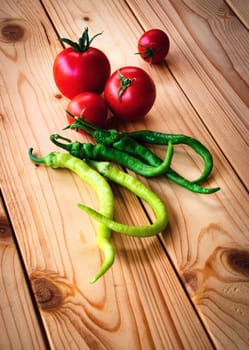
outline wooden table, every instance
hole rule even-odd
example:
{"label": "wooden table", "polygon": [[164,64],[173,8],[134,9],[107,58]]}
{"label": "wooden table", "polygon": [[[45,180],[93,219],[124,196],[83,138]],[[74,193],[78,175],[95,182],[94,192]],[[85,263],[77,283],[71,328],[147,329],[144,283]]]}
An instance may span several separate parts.
{"label": "wooden table", "polygon": [[[160,0],[63,0],[1,0],[0,17],[0,74],[1,108],[0,112],[1,190],[0,219],[0,349],[158,349],[249,349],[249,219],[248,214],[249,154],[248,150],[249,92],[249,10],[247,1],[240,0]],[[150,179],[138,178],[163,198],[169,212],[169,226],[159,236],[143,239],[132,238],[113,233],[112,240],[116,253],[115,265],[94,285],[88,283],[101,264],[102,256],[96,244],[96,223],[77,208],[76,203],[81,202],[97,208],[98,202],[92,189],[69,171],[48,169],[44,166],[37,167],[28,157],[27,150],[33,146],[37,155],[44,155],[55,149],[49,140],[50,134],[61,131],[66,124],[65,111],[69,99],[61,96],[53,80],[52,67],[55,57],[63,48],[57,37],[69,37],[76,40],[86,26],[92,34],[105,31],[93,44],[103,50],[110,59],[112,71],[126,65],[135,65],[147,70],[157,85],[157,99],[148,116],[141,122],[134,124],[118,124],[119,130],[149,129],[171,133],[182,133],[197,138],[209,148],[214,158],[214,169],[205,186],[220,186],[222,190],[212,195],[194,194],[164,178]],[[151,67],[135,54],[137,41],[143,31],[154,27],[161,28],[168,33],[171,43],[170,52],[164,64]],[[148,224],[153,217],[151,210],[143,205],[129,192],[117,186],[113,186],[115,197],[115,216],[117,220],[138,225]],[[174,168],[189,178],[196,178],[204,164],[188,147],[175,146]],[[64,135],[82,141],[90,139],[67,130]]]}

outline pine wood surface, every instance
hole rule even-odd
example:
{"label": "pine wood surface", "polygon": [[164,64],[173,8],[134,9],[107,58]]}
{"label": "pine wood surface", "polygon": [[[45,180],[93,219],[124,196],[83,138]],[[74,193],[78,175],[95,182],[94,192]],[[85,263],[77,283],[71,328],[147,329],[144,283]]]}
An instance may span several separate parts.
{"label": "pine wood surface", "polygon": [[[56,1],[48,0],[28,2],[29,1],[2,1],[0,12],[1,136],[1,191],[34,294],[47,336],[43,343],[55,349],[247,349],[249,344],[248,269],[249,250],[248,241],[248,122],[248,32],[236,16],[237,12],[232,13],[224,2],[164,1]],[[174,133],[182,133],[196,137],[210,149],[214,157],[214,172],[205,186],[221,186],[221,191],[211,196],[193,194],[165,179],[141,180],[161,196],[168,208],[170,220],[167,229],[158,237],[135,239],[114,234],[112,239],[116,252],[116,260],[110,271],[93,286],[88,283],[99,267],[103,258],[96,245],[96,223],[75,206],[79,202],[98,208],[98,201],[92,189],[69,171],[48,169],[44,166],[35,166],[27,157],[27,149],[32,146],[37,155],[44,155],[55,149],[49,140],[49,134],[61,131],[65,124],[64,110],[69,100],[60,96],[52,77],[53,60],[62,47],[57,36],[77,38],[87,25],[91,34],[104,31],[103,35],[96,39],[95,45],[108,55],[113,70],[124,65],[137,65],[148,71],[156,82],[158,99],[145,121],[134,124],[117,124],[121,130],[150,129]],[[136,55],[136,42],[142,31],[152,27],[160,27],[170,34],[171,48],[166,64],[151,68]],[[115,216],[118,220],[140,225],[149,223],[148,218],[154,218],[150,208],[142,205],[130,192],[113,185],[115,196]],[[203,165],[200,159],[187,147],[175,146],[174,169],[191,178],[197,177]],[[1,332],[0,344],[9,348],[18,341],[17,326],[13,326],[13,319],[1,318],[1,328],[13,336],[7,345]],[[0,310],[10,306],[20,297],[12,295],[13,301],[0,298]],[[30,337],[30,348],[43,348],[42,340]],[[13,262],[11,268],[16,274],[12,283],[17,282],[22,271]],[[64,133],[72,139],[90,140],[71,131]],[[27,322],[22,326],[29,335],[36,326]],[[5,273],[9,271],[1,258],[1,268]],[[163,156],[164,147],[155,150]],[[12,243],[12,255],[17,254]]]}
{"label": "pine wood surface", "polygon": [[230,8],[234,11],[236,15],[240,20],[246,27],[248,30],[249,28],[249,4],[247,1],[241,0],[226,0],[226,2]]}
{"label": "pine wood surface", "polygon": [[[248,32],[240,21],[222,0],[214,1],[183,1],[179,0],[173,1],[140,1],[131,1],[130,5],[145,29],[158,25],[166,30],[173,39],[171,43],[171,53],[168,57],[167,61],[170,70],[178,82],[197,112],[199,117],[211,133],[220,147],[248,188],[249,184],[248,172],[249,168],[248,155],[249,123],[248,121],[249,71],[248,53],[249,39]],[[238,154],[238,150],[246,150]],[[150,16],[143,15],[150,12]]]}
{"label": "pine wood surface", "polygon": [[1,349],[33,349],[46,349],[39,323],[31,301],[30,293],[29,293],[20,260],[13,240],[11,227],[5,211],[1,197],[0,198],[0,257],[1,265],[0,288],[0,311],[0,345]]}

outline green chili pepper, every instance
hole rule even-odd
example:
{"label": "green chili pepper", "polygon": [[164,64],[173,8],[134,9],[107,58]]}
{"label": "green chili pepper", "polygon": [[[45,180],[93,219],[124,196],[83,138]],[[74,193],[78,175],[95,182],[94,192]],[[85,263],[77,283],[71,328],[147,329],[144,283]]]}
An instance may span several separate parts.
{"label": "green chili pepper", "polygon": [[[159,158],[152,152],[147,148],[140,144],[135,140],[127,136],[123,136],[119,141],[113,143],[113,148],[121,150],[126,150],[126,152],[138,156],[149,164],[153,166],[158,166],[163,161]],[[165,176],[179,185],[191,191],[196,193],[207,194],[211,194],[216,192],[221,188],[217,187],[211,188],[206,188],[201,186],[196,183],[191,182],[181,176],[170,167],[167,172],[164,174]],[[169,143],[171,142],[169,139]]]}
{"label": "green chili pepper", "polygon": [[204,162],[204,168],[201,175],[195,180],[192,180],[193,183],[198,183],[207,178],[210,174],[212,170],[213,166],[213,159],[212,155],[206,147],[200,142],[192,137],[180,134],[170,134],[164,133],[148,130],[141,130],[130,132],[122,133],[115,130],[107,130],[98,128],[93,124],[86,121],[82,118],[73,115],[69,113],[75,120],[75,123],[68,126],[65,129],[69,128],[74,129],[82,129],[91,135],[97,143],[107,145],[113,147],[113,143],[119,141],[124,137],[129,137],[137,141],[144,143],[154,144],[161,145],[168,145],[169,141],[173,144],[185,144],[191,147],[196,153],[200,155]]}
{"label": "green chili pepper", "polygon": [[[66,150],[72,155],[81,159],[86,159],[99,160],[110,161],[115,162],[135,172],[136,173],[145,177],[151,177],[158,176],[164,173],[168,170],[173,154],[173,147],[171,141],[169,143],[164,161],[157,166],[152,166],[144,163],[138,159],[132,156],[126,152],[120,151],[116,149],[111,148],[102,144],[93,145],[93,144],[80,143],[79,141],[72,142],[68,139],[57,134],[50,135],[50,140],[55,144],[60,147]],[[59,142],[58,143],[58,139],[61,139],[67,142],[67,144]]]}
{"label": "green chili pepper", "polygon": [[185,135],[179,134],[172,134],[162,133],[154,131],[148,130],[140,130],[138,131],[130,132],[125,134],[133,139],[143,143],[155,144],[160,145],[167,145],[170,141],[174,144],[185,144],[191,147],[195,152],[201,156],[204,162],[204,168],[202,173],[199,178],[190,182],[198,183],[207,178],[210,174],[212,170],[213,166],[213,158],[211,154],[207,148],[200,142],[194,138]]}
{"label": "green chili pepper", "polygon": [[76,116],[67,110],[66,113],[72,117],[75,121],[76,122],[66,126],[63,130],[69,129],[73,129],[77,130],[81,129],[85,131],[94,138],[95,141],[106,146],[111,146],[114,142],[118,140],[122,137],[123,133],[118,132],[117,130],[113,129],[108,130],[97,127],[93,124],[85,120],[81,117]]}
{"label": "green chili pepper", "polygon": [[160,198],[152,191],[146,186],[134,177],[120,170],[115,166],[108,162],[98,162],[90,160],[86,162],[97,169],[99,173],[106,177],[110,180],[128,189],[136,195],[146,201],[152,208],[156,216],[155,222],[150,225],[144,226],[131,226],[119,223],[107,217],[84,205],[80,204],[78,206],[98,221],[103,224],[107,226],[114,231],[121,233],[125,235],[136,237],[147,237],[151,236],[156,235],[163,231],[167,225],[168,221],[168,215],[167,210],[164,204]]}
{"label": "green chili pepper", "polygon": [[[110,146],[121,151],[124,151],[142,159],[148,164],[152,166],[158,166],[163,161],[146,147],[138,143],[135,139],[142,136],[143,138],[146,136],[145,132],[149,134],[150,137],[149,142],[153,141],[155,144],[155,138],[159,133],[159,144],[163,144],[171,141],[174,144],[184,143],[191,146],[204,160],[204,170],[198,179],[194,181],[190,181],[179,174],[170,167],[164,175],[173,182],[195,193],[207,194],[211,194],[218,191],[220,187],[208,188],[198,185],[199,181],[206,179],[209,175],[213,166],[213,161],[212,156],[206,147],[197,140],[184,135],[172,134],[164,134],[151,131],[138,131],[129,133],[121,133],[114,129],[108,130],[98,128],[94,125],[80,118],[70,115],[75,118],[75,123],[68,126],[64,129],[70,128],[75,129],[82,129],[92,135],[96,142]],[[134,134],[135,140],[129,136]],[[127,137],[129,137],[129,142],[127,142]]]}
{"label": "green chili pepper", "polygon": [[[32,153],[33,149],[29,148],[29,158],[38,163],[43,163],[52,168],[67,168],[74,172],[83,180],[90,184],[97,194],[100,201],[100,212],[106,217],[111,218],[113,217],[114,207],[113,193],[107,181],[95,170],[90,167],[83,161],[68,154],[53,152],[44,157],[40,158],[35,157]],[[110,268],[114,261],[115,253],[112,245],[110,241],[111,231],[106,225],[100,224],[98,227],[97,240],[97,244],[101,251],[103,251],[104,257],[104,261],[100,269],[95,276],[91,279],[90,283],[94,283]]]}
{"label": "green chili pepper", "polygon": [[[167,210],[164,204],[158,196],[136,178],[120,170],[109,162],[105,162],[87,161],[90,165],[98,170],[98,172],[91,168],[83,161],[68,154],[56,152],[50,152],[47,156],[40,158],[35,157],[32,153],[33,149],[29,148],[29,158],[38,163],[43,163],[52,168],[67,168],[73,171],[94,188],[99,196],[101,212],[100,213],[86,206],[79,204],[78,206],[98,221],[100,222],[97,242],[100,248],[104,252],[105,260],[96,276],[89,283],[93,283],[105,273],[114,262],[114,249],[109,241],[110,235],[112,229],[123,234],[136,237],[147,237],[158,234],[164,230],[168,222],[168,215]],[[141,198],[148,202],[152,207],[156,216],[155,222],[150,225],[138,226],[131,226],[119,223],[111,219],[113,216],[113,195],[110,187],[102,175],[116,183],[122,185]]]}

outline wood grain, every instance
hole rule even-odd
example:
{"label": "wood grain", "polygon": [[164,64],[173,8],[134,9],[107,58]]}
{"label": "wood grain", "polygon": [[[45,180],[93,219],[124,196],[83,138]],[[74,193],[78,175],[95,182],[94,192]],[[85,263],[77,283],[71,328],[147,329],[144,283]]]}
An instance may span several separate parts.
{"label": "wood grain", "polygon": [[39,322],[35,313],[29,292],[27,287],[22,268],[16,248],[12,238],[12,231],[4,209],[1,197],[0,198],[0,262],[1,266],[0,289],[0,349],[45,349],[46,347],[41,331]]}
{"label": "wood grain", "polygon": [[[216,72],[211,49],[199,50],[204,44],[196,32],[204,11],[202,3],[170,2],[129,1],[43,1],[44,10],[39,1],[32,1],[32,9],[28,2],[8,2],[1,8],[1,95],[0,144],[1,160],[1,188],[48,336],[51,347],[58,349],[102,349],[107,348],[132,349],[210,349],[215,346],[220,349],[247,349],[249,337],[248,300],[248,227],[248,194],[245,189],[247,168],[245,139],[239,137],[240,131],[244,132],[246,123],[244,89],[240,89],[240,74],[234,73],[235,80],[228,79],[228,72],[221,64],[222,74]],[[114,267],[93,287],[88,282],[100,266],[102,257],[95,243],[96,223],[77,210],[76,203],[80,201],[97,209],[98,202],[93,190],[74,175],[65,170],[54,170],[35,165],[27,158],[27,149],[33,146],[37,155],[43,155],[54,149],[49,141],[49,135],[62,129],[65,125],[64,109],[69,101],[60,95],[52,79],[52,65],[55,56],[62,48],[56,35],[77,38],[85,26],[89,26],[90,33],[105,31],[95,44],[106,52],[114,69],[127,64],[138,65],[148,71],[156,82],[157,98],[155,105],[145,120],[133,125],[116,124],[120,129],[129,130],[144,128],[196,136],[213,152],[215,164],[213,174],[205,185],[222,187],[218,194],[207,196],[193,194],[163,179],[141,180],[161,195],[168,208],[170,217],[169,228],[158,237],[140,240],[114,234],[112,239],[116,252]],[[170,31],[172,46],[168,63],[158,67],[150,67],[134,54],[137,40],[143,29],[156,24]],[[116,219],[136,224],[148,224],[154,215],[145,203],[145,208],[128,192],[114,186]],[[173,168],[193,179],[200,171],[203,163],[190,149],[176,146]],[[242,56],[232,54],[233,66],[244,69],[246,55],[242,49]],[[64,134],[73,139],[86,140],[83,136],[68,131]],[[220,117],[213,127],[210,119],[214,112]],[[230,147],[235,145],[245,151],[240,156]],[[158,154],[164,154],[165,148],[157,148]],[[204,67],[201,61],[202,56],[208,64]],[[209,7],[205,14],[211,16]],[[181,11],[181,6],[189,11]],[[228,103],[228,95],[232,102]]]}
{"label": "wood grain", "polygon": [[[196,196],[174,188],[172,192],[157,182],[149,185],[158,192],[162,194],[169,206],[171,213],[184,213],[184,221],[176,217],[178,228],[174,227],[170,235],[166,236],[166,246],[187,288],[194,293],[197,307],[200,311],[204,321],[209,320],[210,333],[214,335],[214,340],[220,347],[224,342],[229,346],[231,342],[229,328],[226,324],[220,315],[215,311],[218,305],[222,306],[222,298],[213,297],[212,302],[214,303],[213,312],[199,301],[209,297],[209,293],[204,282],[205,271],[201,266],[213,258],[220,241],[213,240],[209,245],[208,253],[204,256],[202,246],[208,237],[215,235],[223,237],[223,250],[227,250],[227,244],[232,250],[235,245],[239,253],[245,243],[248,248],[248,217],[246,209],[248,205],[248,198],[242,187],[237,187],[237,180],[232,171],[226,163],[224,157],[208,138],[204,130],[199,123],[194,111],[185,100],[181,90],[177,88],[171,75],[164,68],[163,73],[167,85],[162,82],[162,68],[149,70],[157,83],[158,96],[167,96],[167,101],[157,98],[157,103],[154,109],[155,115],[159,115],[160,125],[157,129],[157,121],[154,117],[144,122],[145,128],[152,129],[169,130],[173,132],[177,130],[190,135],[194,129],[199,138],[205,141],[213,151],[216,162],[216,172],[220,174],[219,181],[222,191],[217,200],[210,198],[196,201]],[[247,326],[241,326],[239,313],[233,320],[229,320],[233,323],[234,340],[243,348],[246,344],[244,340],[240,335],[248,331]],[[243,315],[247,314],[248,305],[244,300],[239,292],[234,299],[228,299],[227,308],[233,308],[233,303],[242,304]],[[233,203],[228,209],[223,207],[223,191],[228,192],[232,182],[234,186]],[[158,15],[155,3],[145,10],[147,22]],[[226,298],[225,287],[213,282],[212,286],[218,295],[222,295]],[[232,225],[232,221],[234,201],[238,204],[239,219]],[[195,269],[202,269],[200,283],[195,274]],[[115,18],[123,9],[117,7],[117,11],[108,7],[109,12],[115,11]],[[240,282],[247,287],[246,278],[242,273]],[[216,325],[224,322],[222,326],[224,330],[221,334]],[[232,226],[233,244],[229,233],[220,235],[224,231],[230,232]],[[144,14],[145,3],[139,5],[139,10]],[[183,158],[179,157],[179,162],[182,171],[189,171],[182,168]],[[59,32],[64,29],[61,21],[57,25]],[[246,175],[247,162],[243,166],[243,175]],[[204,213],[197,218],[192,212]],[[200,267],[197,262],[192,265],[191,261],[197,261],[201,259]],[[196,289],[192,290],[192,285],[196,281]],[[121,28],[125,29],[121,16]],[[226,266],[221,265],[221,270],[226,270]],[[213,212],[217,214],[213,223]],[[213,98],[209,95],[204,94],[205,98]],[[137,15],[132,2],[130,5]],[[228,120],[224,112],[224,122]],[[104,28],[107,35],[109,28]],[[175,115],[173,121],[169,116]],[[207,202],[210,209],[207,213]],[[132,29],[134,33],[135,28],[133,23]],[[108,55],[114,55],[112,50]],[[72,32],[78,31],[73,27]],[[116,40],[113,33],[112,38]],[[239,236],[242,241],[239,243]],[[214,185],[211,180],[210,185]],[[195,226],[195,231],[191,228]],[[152,9],[156,10],[155,14]]]}
{"label": "wood grain", "polygon": [[230,8],[234,11],[236,15],[249,31],[249,4],[247,1],[241,0],[226,0],[226,2]]}
{"label": "wood grain", "polygon": [[[211,349],[212,344],[165,253],[157,237],[144,241],[113,236],[117,254],[115,265],[96,285],[89,285],[89,281],[101,264],[101,256],[96,246],[95,238],[96,224],[77,209],[76,204],[81,201],[93,207],[98,207],[97,199],[92,189],[66,170],[54,170],[33,164],[28,158],[27,149],[32,146],[36,155],[43,155],[54,149],[49,141],[49,135],[62,129],[65,125],[64,111],[67,100],[59,97],[52,78],[51,70],[55,54],[61,50],[56,34],[38,0],[34,1],[31,9],[28,2],[16,3],[12,1],[1,9],[2,26],[1,55],[2,68],[1,75],[1,96],[3,96],[1,118],[1,158],[5,160],[1,165],[1,187],[33,288],[43,321],[52,347],[59,349],[67,348],[94,349],[114,348],[125,349],[136,349],[193,348],[193,338],[196,348]],[[103,24],[109,9],[118,10],[110,1],[97,10],[93,2],[84,2],[84,9],[76,2],[52,2],[51,6],[59,6],[61,10],[55,12],[57,17],[67,25],[66,16],[69,22],[78,23],[81,31],[85,17],[102,19]],[[116,194],[117,219],[123,219],[122,212],[127,212],[125,220],[134,224],[149,224],[147,216],[137,199],[128,194],[124,203],[124,192],[119,190]],[[6,39],[6,24],[14,26]],[[13,138],[13,125],[17,136]],[[70,133],[66,134],[73,138],[76,134]],[[122,4],[128,15],[129,9]],[[93,25],[94,32],[99,28]],[[125,206],[129,203],[128,212]]]}
{"label": "wood grain", "polygon": [[[223,0],[213,2],[188,0],[184,1],[147,1],[139,0],[130,2],[131,7],[144,28],[147,29],[157,25],[166,31],[171,39],[171,48],[167,60],[167,65],[200,117],[199,123],[204,123],[248,189],[249,187],[249,180],[247,175],[249,171],[248,153],[249,127],[248,119],[249,113],[249,74],[249,63],[248,59],[249,33],[227,6]],[[151,13],[147,16],[143,14]]]}
{"label": "wood grain", "polygon": [[[216,177],[221,188],[221,192],[211,198],[199,198],[196,203],[196,196],[185,192],[180,194],[173,186],[173,192],[167,190],[167,195],[163,196],[169,205],[172,213],[178,213],[172,220],[176,226],[172,229],[172,235],[165,236],[165,246],[176,266],[200,314],[210,331],[216,345],[221,348],[248,348],[248,323],[248,305],[245,296],[248,291],[248,273],[243,268],[235,267],[232,262],[233,258],[243,266],[247,265],[249,248],[248,241],[249,224],[248,209],[248,194],[238,182],[233,172],[226,163],[224,157],[202,133],[202,129],[196,117],[190,117],[193,112],[189,107],[181,103],[182,98],[176,89],[172,92],[173,79],[168,75],[162,90],[171,102],[175,98],[178,102],[173,113],[171,108],[171,115],[175,115],[173,121],[168,117],[161,121],[160,128],[172,130],[173,123],[182,128],[184,133],[188,133],[188,128],[195,131],[205,142],[213,152],[216,165]],[[173,40],[171,52],[167,61],[169,68],[189,98],[196,92],[206,100],[205,105],[208,109],[213,108],[215,102],[211,103],[212,93],[199,93],[199,83],[195,85],[192,72],[196,70],[195,61],[192,60],[193,54],[198,55],[198,49],[192,50],[188,43],[196,40],[198,23],[192,12],[186,10],[186,2],[182,3],[176,1],[171,4],[162,1],[144,2],[129,2],[132,9],[141,22],[145,29],[155,26],[159,19],[162,28],[169,32]],[[226,156],[226,150],[230,151],[229,140],[219,138],[223,132],[222,127],[216,124],[219,135],[212,129],[212,133],[216,141],[222,145],[222,149]],[[241,152],[245,158],[241,165],[240,173],[247,184],[248,178],[248,154],[246,145],[245,152]],[[187,61],[192,62],[188,68],[192,77],[190,86],[185,85],[187,77],[182,70],[178,71],[176,67],[180,61],[187,73]],[[249,61],[239,48],[237,53],[242,52],[241,57],[232,56],[234,67],[240,66],[239,61],[243,59],[246,67]],[[202,118],[204,101],[202,106],[198,101],[190,98],[195,110]],[[245,90],[223,91],[224,96],[231,94],[231,100],[236,99],[236,95],[248,91],[248,86]],[[204,9],[204,4],[200,2],[188,2],[188,6],[193,12],[194,3],[198,10],[199,15]],[[223,121],[223,127],[228,122],[227,109],[223,116],[219,114],[219,121],[215,119],[215,123]],[[230,125],[235,144],[241,141],[240,133],[236,132]],[[204,67],[199,66],[198,75],[204,68],[211,77],[212,62]],[[168,110],[167,101],[160,105],[160,113],[165,116]],[[153,182],[151,186],[155,190],[163,194],[164,187]],[[202,18],[206,18],[211,9],[206,1],[205,17],[202,12]],[[207,32],[207,36],[210,47],[212,42],[211,33]],[[246,113],[238,118],[246,122],[248,114]],[[240,156],[235,159],[230,153],[229,158],[230,162],[237,161]],[[209,127],[209,114],[204,123]],[[179,220],[179,212],[184,216],[184,220]],[[248,129],[241,126],[241,131],[246,130],[246,136]],[[219,83],[219,88],[223,89],[225,85]],[[177,21],[178,14],[184,17]],[[209,49],[205,56],[210,57]],[[243,25],[240,29],[243,37]],[[202,76],[202,83],[207,81]],[[224,99],[217,98],[219,103]],[[238,280],[234,279],[236,273]],[[185,40],[187,33],[189,38]],[[237,146],[234,151],[238,150]]]}

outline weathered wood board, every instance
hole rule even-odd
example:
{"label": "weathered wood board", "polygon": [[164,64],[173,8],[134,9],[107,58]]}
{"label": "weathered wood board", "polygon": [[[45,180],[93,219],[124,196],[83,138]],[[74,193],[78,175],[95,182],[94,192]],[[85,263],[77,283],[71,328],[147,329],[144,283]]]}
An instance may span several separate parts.
{"label": "weathered wood board", "polygon": [[[14,293],[9,300],[5,287],[0,301],[1,319],[0,345],[9,348],[16,346],[32,348],[77,349],[213,349],[247,349],[249,344],[248,263],[249,258],[248,173],[248,65],[248,32],[236,11],[232,12],[224,1],[145,1],[135,0],[121,1],[35,0],[31,2],[10,0],[2,3],[0,11],[0,157],[0,186],[4,202],[37,306],[33,311],[28,291]],[[101,266],[102,256],[96,245],[96,223],[77,208],[78,201],[98,209],[98,200],[92,188],[67,170],[53,170],[31,162],[27,153],[29,147],[33,147],[36,155],[42,156],[56,149],[48,139],[52,133],[59,132],[72,139],[89,142],[90,138],[71,131],[61,131],[66,125],[65,110],[69,101],[60,94],[53,81],[52,70],[54,57],[64,48],[57,38],[62,37],[78,38],[86,26],[91,35],[104,31],[93,43],[108,55],[113,71],[121,66],[136,65],[146,70],[156,82],[157,99],[150,113],[143,121],[134,124],[114,123],[121,130],[149,129],[171,133],[180,133],[196,137],[210,149],[214,158],[213,174],[203,185],[210,187],[220,186],[222,190],[212,195],[198,195],[176,185],[165,178],[150,179],[138,178],[159,194],[166,204],[169,212],[169,226],[157,237],[139,239],[113,234],[112,240],[116,253],[115,263],[102,279],[92,286],[89,281]],[[143,31],[152,27],[159,27],[169,34],[171,42],[170,52],[164,64],[151,67],[135,54],[137,40]],[[149,224],[154,215],[146,203],[142,205],[134,195],[118,186],[113,186],[115,197],[115,216],[117,220],[138,225]],[[203,167],[202,161],[190,148],[176,145],[172,167],[190,179],[196,178]],[[25,284],[14,245],[11,241],[7,252],[5,247],[1,248],[2,283]],[[18,325],[13,323],[13,312],[7,319],[5,311],[13,307],[19,314],[23,332],[18,331]],[[13,278],[5,279],[7,271],[4,258],[9,260]],[[46,337],[40,323],[32,324],[38,310],[45,329]],[[153,147],[163,157],[165,147]],[[26,335],[25,339],[20,338],[21,333]],[[31,314],[32,322],[26,320]]]}

